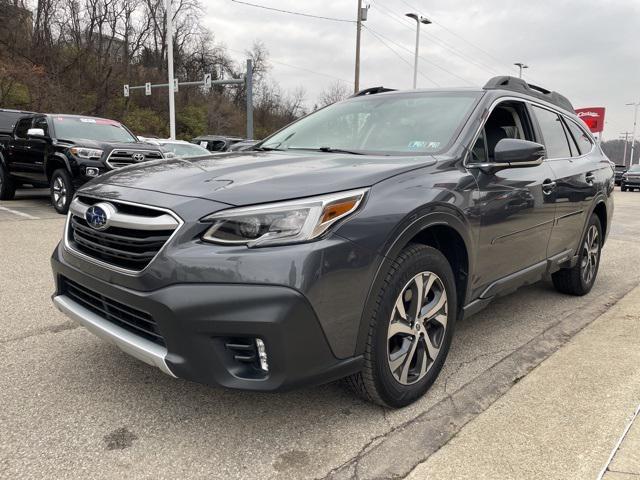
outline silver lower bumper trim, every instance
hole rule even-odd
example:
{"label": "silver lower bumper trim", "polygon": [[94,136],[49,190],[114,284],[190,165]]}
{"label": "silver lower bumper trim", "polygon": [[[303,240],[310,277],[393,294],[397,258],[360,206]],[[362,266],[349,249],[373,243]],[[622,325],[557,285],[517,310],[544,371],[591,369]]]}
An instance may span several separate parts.
{"label": "silver lower bumper trim", "polygon": [[108,342],[114,344],[126,353],[150,365],[158,368],[168,375],[175,377],[166,363],[165,358],[167,354],[167,349],[163,347],[138,336],[106,320],[80,305],[65,295],[58,295],[53,298],[53,302],[57,309],[99,337]]}

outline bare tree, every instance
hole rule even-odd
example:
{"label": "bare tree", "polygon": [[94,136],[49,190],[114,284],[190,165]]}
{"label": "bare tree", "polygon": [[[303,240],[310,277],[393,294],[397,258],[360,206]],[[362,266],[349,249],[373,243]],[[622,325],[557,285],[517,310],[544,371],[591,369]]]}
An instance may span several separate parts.
{"label": "bare tree", "polygon": [[352,90],[349,85],[343,82],[338,80],[333,83],[322,92],[321,93],[319,99],[319,105],[322,107],[341,101],[347,98],[351,95]]}

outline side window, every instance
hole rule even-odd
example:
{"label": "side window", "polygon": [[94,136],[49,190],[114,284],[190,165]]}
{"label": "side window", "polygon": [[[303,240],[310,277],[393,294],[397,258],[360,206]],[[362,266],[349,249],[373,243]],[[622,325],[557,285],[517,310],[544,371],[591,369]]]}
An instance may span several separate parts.
{"label": "side window", "polygon": [[523,103],[515,101],[505,101],[494,108],[485,123],[485,124],[472,149],[472,161],[477,163],[492,162],[495,160],[495,148],[499,141],[506,138],[533,140],[532,128],[527,111]]}
{"label": "side window", "polygon": [[27,133],[29,128],[31,128],[32,119],[30,118],[26,118],[19,121],[16,128],[16,136],[19,138],[26,139],[27,137]]}
{"label": "side window", "polygon": [[534,105],[533,109],[540,127],[547,153],[547,158],[551,159],[560,158],[567,158],[571,157],[571,153],[567,137],[563,125],[562,121],[558,114],[546,109],[538,107]]}
{"label": "side window", "polygon": [[593,143],[591,139],[587,133],[574,122],[568,119],[565,121],[570,131],[572,136],[576,143],[579,150],[579,155],[583,155],[591,151],[593,147]]}
{"label": "side window", "polygon": [[47,121],[45,117],[39,117],[34,120],[33,128],[41,128],[44,132],[47,137],[49,136],[49,131]]}

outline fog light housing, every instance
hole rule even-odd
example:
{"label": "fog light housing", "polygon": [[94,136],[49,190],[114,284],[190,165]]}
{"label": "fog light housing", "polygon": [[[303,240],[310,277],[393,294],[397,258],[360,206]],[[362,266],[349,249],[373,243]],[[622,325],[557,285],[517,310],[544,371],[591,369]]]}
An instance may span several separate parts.
{"label": "fog light housing", "polygon": [[268,359],[264,342],[257,337],[255,341],[258,354],[260,366],[261,370],[268,372],[269,369],[268,364]]}
{"label": "fog light housing", "polygon": [[86,167],[85,171],[85,175],[89,177],[95,177],[99,176],[99,168],[95,167]]}

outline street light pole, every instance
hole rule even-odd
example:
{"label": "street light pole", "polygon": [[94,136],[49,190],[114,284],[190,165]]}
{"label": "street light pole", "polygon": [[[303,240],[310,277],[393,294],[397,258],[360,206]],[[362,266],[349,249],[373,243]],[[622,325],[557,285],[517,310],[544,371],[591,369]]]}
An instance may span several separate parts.
{"label": "street light pole", "polygon": [[416,34],[415,61],[414,59],[413,89],[417,89],[417,78],[418,71],[419,51],[420,29],[421,24],[427,25],[433,23],[425,17],[422,17],[415,13],[407,13],[406,16],[415,20],[417,25]]}
{"label": "street light pole", "polygon": [[355,66],[354,91],[354,94],[358,92],[360,88],[360,57],[361,39],[362,17],[362,0],[358,0],[357,23],[356,49]]}
{"label": "street light pole", "polygon": [[634,155],[635,139],[637,121],[638,109],[640,106],[640,102],[636,102],[634,103],[629,103],[625,105],[630,106],[634,106],[634,120],[632,132],[631,143],[630,164],[629,162],[630,168],[633,164]]}
{"label": "street light pole", "polygon": [[519,67],[519,78],[522,78],[523,70],[529,68],[529,66],[521,62],[518,62],[514,63],[514,65]]}
{"label": "street light pole", "polygon": [[173,37],[172,10],[171,0],[166,0],[167,32],[167,51],[168,73],[169,108],[170,126],[170,138],[174,140],[176,136],[175,113],[174,79]]}

